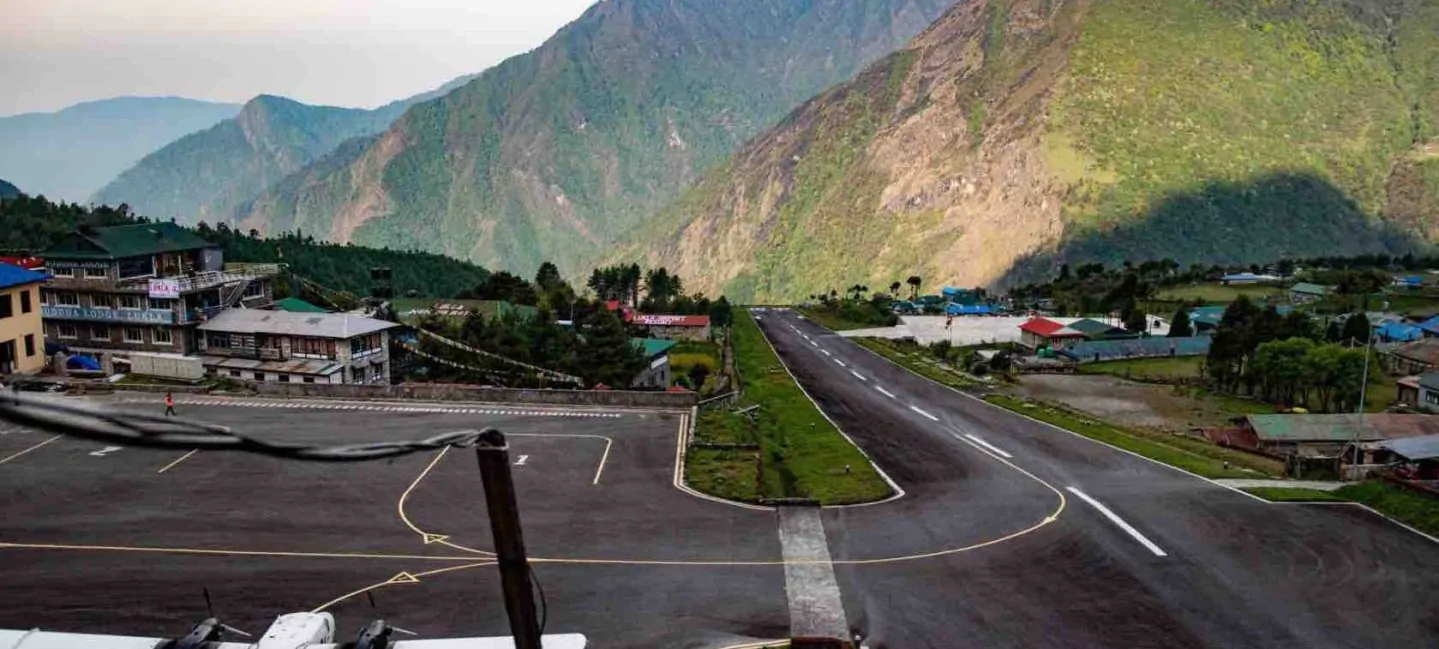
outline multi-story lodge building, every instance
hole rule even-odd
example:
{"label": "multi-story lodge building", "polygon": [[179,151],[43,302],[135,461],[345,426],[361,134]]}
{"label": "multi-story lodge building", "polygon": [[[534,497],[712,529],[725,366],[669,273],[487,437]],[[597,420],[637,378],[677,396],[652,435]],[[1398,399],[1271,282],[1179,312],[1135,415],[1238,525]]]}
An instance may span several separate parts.
{"label": "multi-story lodge building", "polygon": [[42,254],[50,275],[40,296],[46,339],[69,346],[76,353],[110,354],[124,360],[129,352],[155,352],[193,354],[199,349],[195,327],[230,307],[260,308],[272,303],[272,279],[280,269],[274,265],[225,265],[220,248],[171,223],[148,223],[124,226],[84,228],[67,236]]}
{"label": "multi-story lodge building", "polygon": [[390,381],[389,331],[401,325],[348,313],[301,313],[278,311],[231,309],[199,326],[201,337],[199,341],[204,366],[210,375],[259,382],[301,383],[386,384]]}

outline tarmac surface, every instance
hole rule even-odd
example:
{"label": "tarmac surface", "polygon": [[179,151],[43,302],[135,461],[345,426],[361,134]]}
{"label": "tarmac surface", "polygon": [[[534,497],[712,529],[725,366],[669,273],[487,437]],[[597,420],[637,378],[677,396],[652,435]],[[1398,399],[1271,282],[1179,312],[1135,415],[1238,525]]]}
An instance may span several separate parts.
{"label": "tarmac surface", "polygon": [[[687,414],[459,405],[181,397],[179,413],[271,439],[326,444],[418,438],[441,432],[495,426],[509,435],[526,542],[545,601],[547,633],[585,633],[592,647],[724,647],[787,636],[799,619],[827,629],[839,620],[873,647],[1333,647],[1430,646],[1439,634],[1439,543],[1354,506],[1276,505],[990,406],[909,373],[788,311],[762,311],[759,323],[801,385],[905,493],[883,504],[824,509],[785,527],[795,544],[783,544],[778,514],[695,497],[675,486],[678,445]],[[344,640],[375,616],[430,637],[508,634],[482,493],[472,454],[462,448],[354,465],[300,463],[232,453],[114,448],[0,426],[0,627],[174,637],[205,616],[204,589],[227,624],[259,632],[279,613],[323,609],[335,614]],[[159,412],[156,394],[84,399],[98,407]],[[783,565],[787,555],[822,564]]]}
{"label": "tarmac surface", "polygon": [[[784,310],[759,312],[761,326],[786,365],[821,406],[907,493],[888,505],[826,510],[825,522],[849,621],[875,647],[1359,647],[1432,645],[1439,636],[1439,543],[1356,506],[1274,505],[1208,481],[1005,411],[921,378],[815,324]],[[937,552],[949,553],[910,561],[845,565],[844,559]]]}

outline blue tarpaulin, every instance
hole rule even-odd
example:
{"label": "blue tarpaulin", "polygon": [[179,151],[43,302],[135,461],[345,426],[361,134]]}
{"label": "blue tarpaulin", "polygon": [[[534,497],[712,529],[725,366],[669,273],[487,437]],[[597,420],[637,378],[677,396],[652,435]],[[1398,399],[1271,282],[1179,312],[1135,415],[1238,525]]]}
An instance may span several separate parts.
{"label": "blue tarpaulin", "polygon": [[72,369],[92,371],[101,371],[101,364],[93,357],[82,355],[76,355],[68,358],[66,365],[68,369]]}
{"label": "blue tarpaulin", "polygon": [[1418,327],[1400,322],[1390,322],[1381,326],[1376,329],[1376,334],[1383,342],[1408,342],[1419,340],[1423,335],[1423,331]]}

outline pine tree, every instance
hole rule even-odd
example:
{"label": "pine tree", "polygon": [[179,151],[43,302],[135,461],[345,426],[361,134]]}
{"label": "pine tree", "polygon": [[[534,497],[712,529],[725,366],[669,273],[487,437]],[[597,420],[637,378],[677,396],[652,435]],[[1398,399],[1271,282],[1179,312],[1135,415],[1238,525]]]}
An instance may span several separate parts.
{"label": "pine tree", "polygon": [[633,378],[643,369],[645,359],[641,351],[634,346],[623,323],[615,313],[606,311],[597,311],[586,320],[583,332],[583,339],[578,356],[580,366],[576,372],[591,386],[601,383],[614,387],[623,388],[628,386]]}
{"label": "pine tree", "polygon": [[1189,337],[1194,335],[1193,329],[1190,319],[1188,310],[1182,306],[1173,316],[1168,334],[1169,337]]}

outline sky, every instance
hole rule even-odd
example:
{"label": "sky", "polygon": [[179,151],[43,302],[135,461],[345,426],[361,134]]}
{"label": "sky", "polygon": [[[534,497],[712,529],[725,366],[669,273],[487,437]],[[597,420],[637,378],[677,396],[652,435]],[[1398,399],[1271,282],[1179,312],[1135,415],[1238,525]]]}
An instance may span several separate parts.
{"label": "sky", "polygon": [[240,103],[258,94],[283,95],[306,103],[368,108],[438,87],[452,78],[480,71],[512,55],[533,49],[565,24],[579,17],[594,0],[0,0],[0,94],[0,116],[56,110],[79,102],[124,95],[171,96]]}

